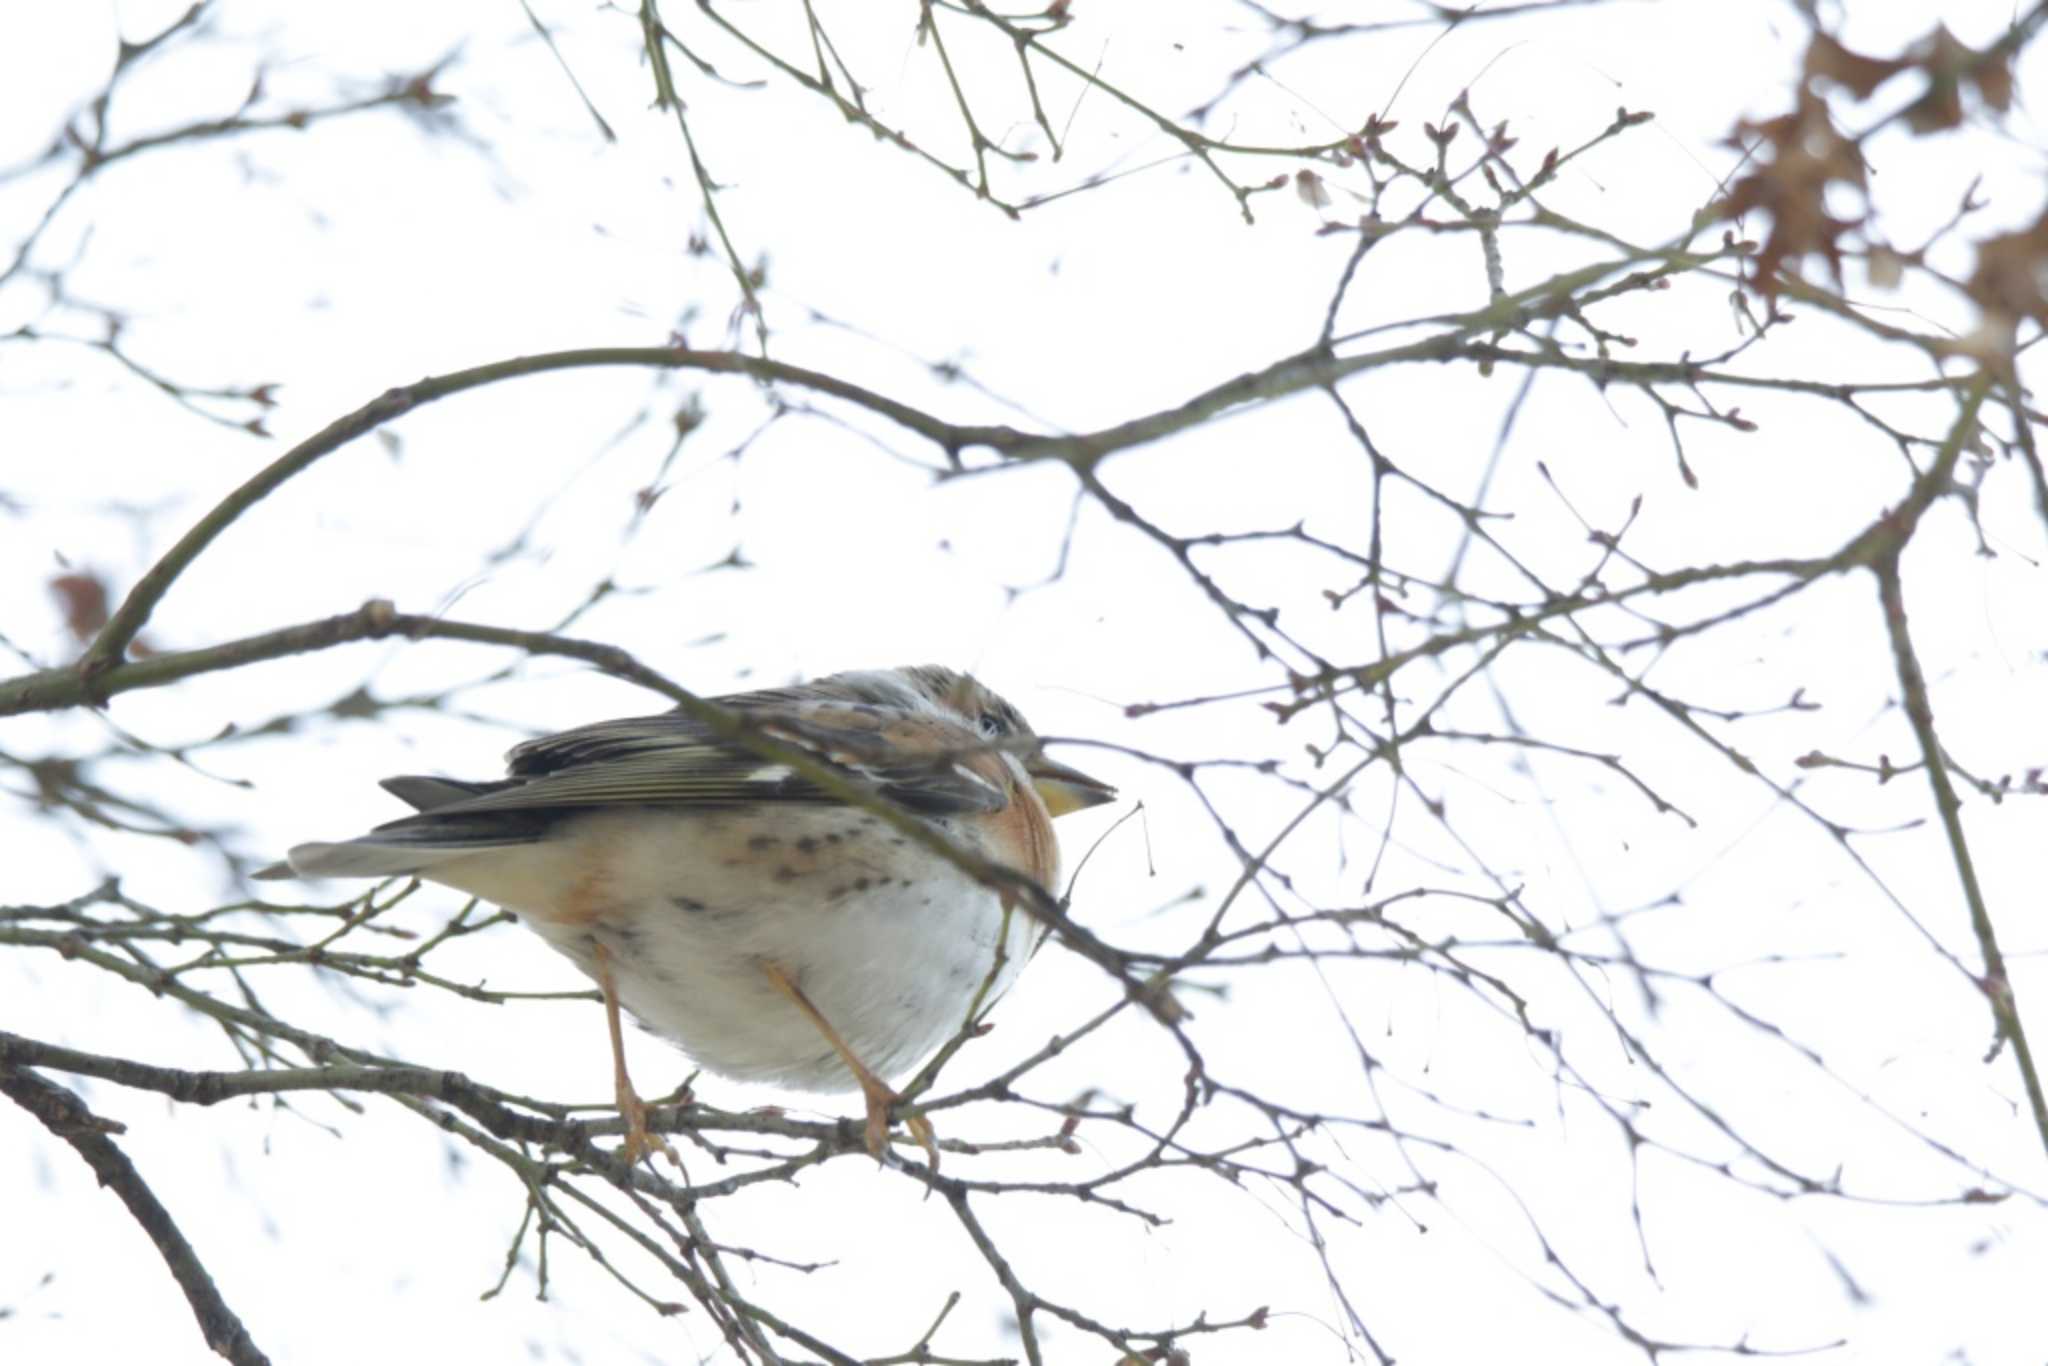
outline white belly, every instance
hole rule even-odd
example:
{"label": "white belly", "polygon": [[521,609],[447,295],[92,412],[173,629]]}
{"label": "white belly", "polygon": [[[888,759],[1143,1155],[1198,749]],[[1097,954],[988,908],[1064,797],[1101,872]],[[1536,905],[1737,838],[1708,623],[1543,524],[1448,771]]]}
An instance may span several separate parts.
{"label": "white belly", "polygon": [[624,1007],[714,1074],[817,1090],[852,1089],[853,1077],[809,1019],[771,984],[763,966],[779,965],[870,1068],[888,1080],[903,1077],[965,1023],[977,1000],[984,1009],[1012,984],[1040,937],[1038,925],[1021,906],[1005,914],[997,895],[864,812],[841,807],[789,806],[772,812],[774,836],[744,833],[765,827],[754,814],[679,817],[656,810],[598,813],[557,829],[544,843],[483,853],[432,869],[432,878],[507,907],[594,978],[594,945],[605,945]]}

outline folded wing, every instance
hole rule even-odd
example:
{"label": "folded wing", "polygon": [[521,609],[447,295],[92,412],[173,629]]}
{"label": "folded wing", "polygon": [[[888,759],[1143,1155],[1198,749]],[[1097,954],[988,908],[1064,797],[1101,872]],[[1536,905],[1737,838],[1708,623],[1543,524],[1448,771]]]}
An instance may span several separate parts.
{"label": "folded wing", "polygon": [[[288,864],[258,876],[380,877],[415,873],[482,850],[537,842],[562,820],[606,808],[653,807],[715,811],[771,803],[832,804],[838,800],[784,763],[756,754],[679,712],[601,722],[523,743],[509,752],[509,777],[489,783],[407,775],[386,780],[384,787],[419,810],[352,841],[296,845]],[[861,702],[797,700],[780,691],[716,698],[745,726],[819,759],[859,786],[928,818],[999,811],[1010,801],[1002,759],[975,730],[943,714]]]}

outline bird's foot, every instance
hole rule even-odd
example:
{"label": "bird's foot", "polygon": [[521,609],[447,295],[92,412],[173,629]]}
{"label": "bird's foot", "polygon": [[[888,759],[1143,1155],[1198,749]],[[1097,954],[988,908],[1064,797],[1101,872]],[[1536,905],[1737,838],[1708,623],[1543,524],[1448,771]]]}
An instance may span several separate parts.
{"label": "bird's foot", "polygon": [[657,1152],[666,1157],[670,1163],[680,1169],[680,1159],[673,1147],[663,1136],[650,1130],[647,1125],[648,1106],[633,1090],[622,1074],[616,1097],[617,1108],[627,1124],[627,1131],[619,1154],[630,1167]]}
{"label": "bird's foot", "polygon": [[[880,1163],[888,1142],[891,1108],[903,1100],[900,1094],[869,1072],[860,1078],[867,1111],[864,1134],[868,1151]],[[904,1123],[909,1134],[924,1150],[933,1172],[937,1171],[940,1159],[934,1129],[928,1117],[919,1114],[906,1117]]]}

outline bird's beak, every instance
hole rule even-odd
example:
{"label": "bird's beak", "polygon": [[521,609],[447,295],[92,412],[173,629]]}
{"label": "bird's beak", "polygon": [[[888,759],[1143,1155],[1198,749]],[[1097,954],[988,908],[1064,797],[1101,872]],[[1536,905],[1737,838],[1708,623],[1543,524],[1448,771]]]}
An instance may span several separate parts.
{"label": "bird's beak", "polygon": [[1038,754],[1027,759],[1025,767],[1033,786],[1045,804],[1050,815],[1055,818],[1114,800],[1117,792],[1113,787],[1070,767]]}

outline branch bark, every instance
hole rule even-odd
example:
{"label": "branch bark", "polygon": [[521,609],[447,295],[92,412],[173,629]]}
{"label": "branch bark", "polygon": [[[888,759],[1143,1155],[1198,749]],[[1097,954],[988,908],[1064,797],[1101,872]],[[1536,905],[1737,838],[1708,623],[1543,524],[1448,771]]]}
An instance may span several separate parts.
{"label": "branch bark", "polygon": [[190,1304],[209,1348],[236,1366],[268,1366],[269,1358],[258,1348],[242,1322],[223,1299],[205,1265],[130,1160],[108,1137],[123,1130],[121,1125],[94,1115],[76,1094],[24,1069],[0,1063],[0,1092],[70,1145],[91,1168],[101,1185],[112,1189],[156,1248]]}

